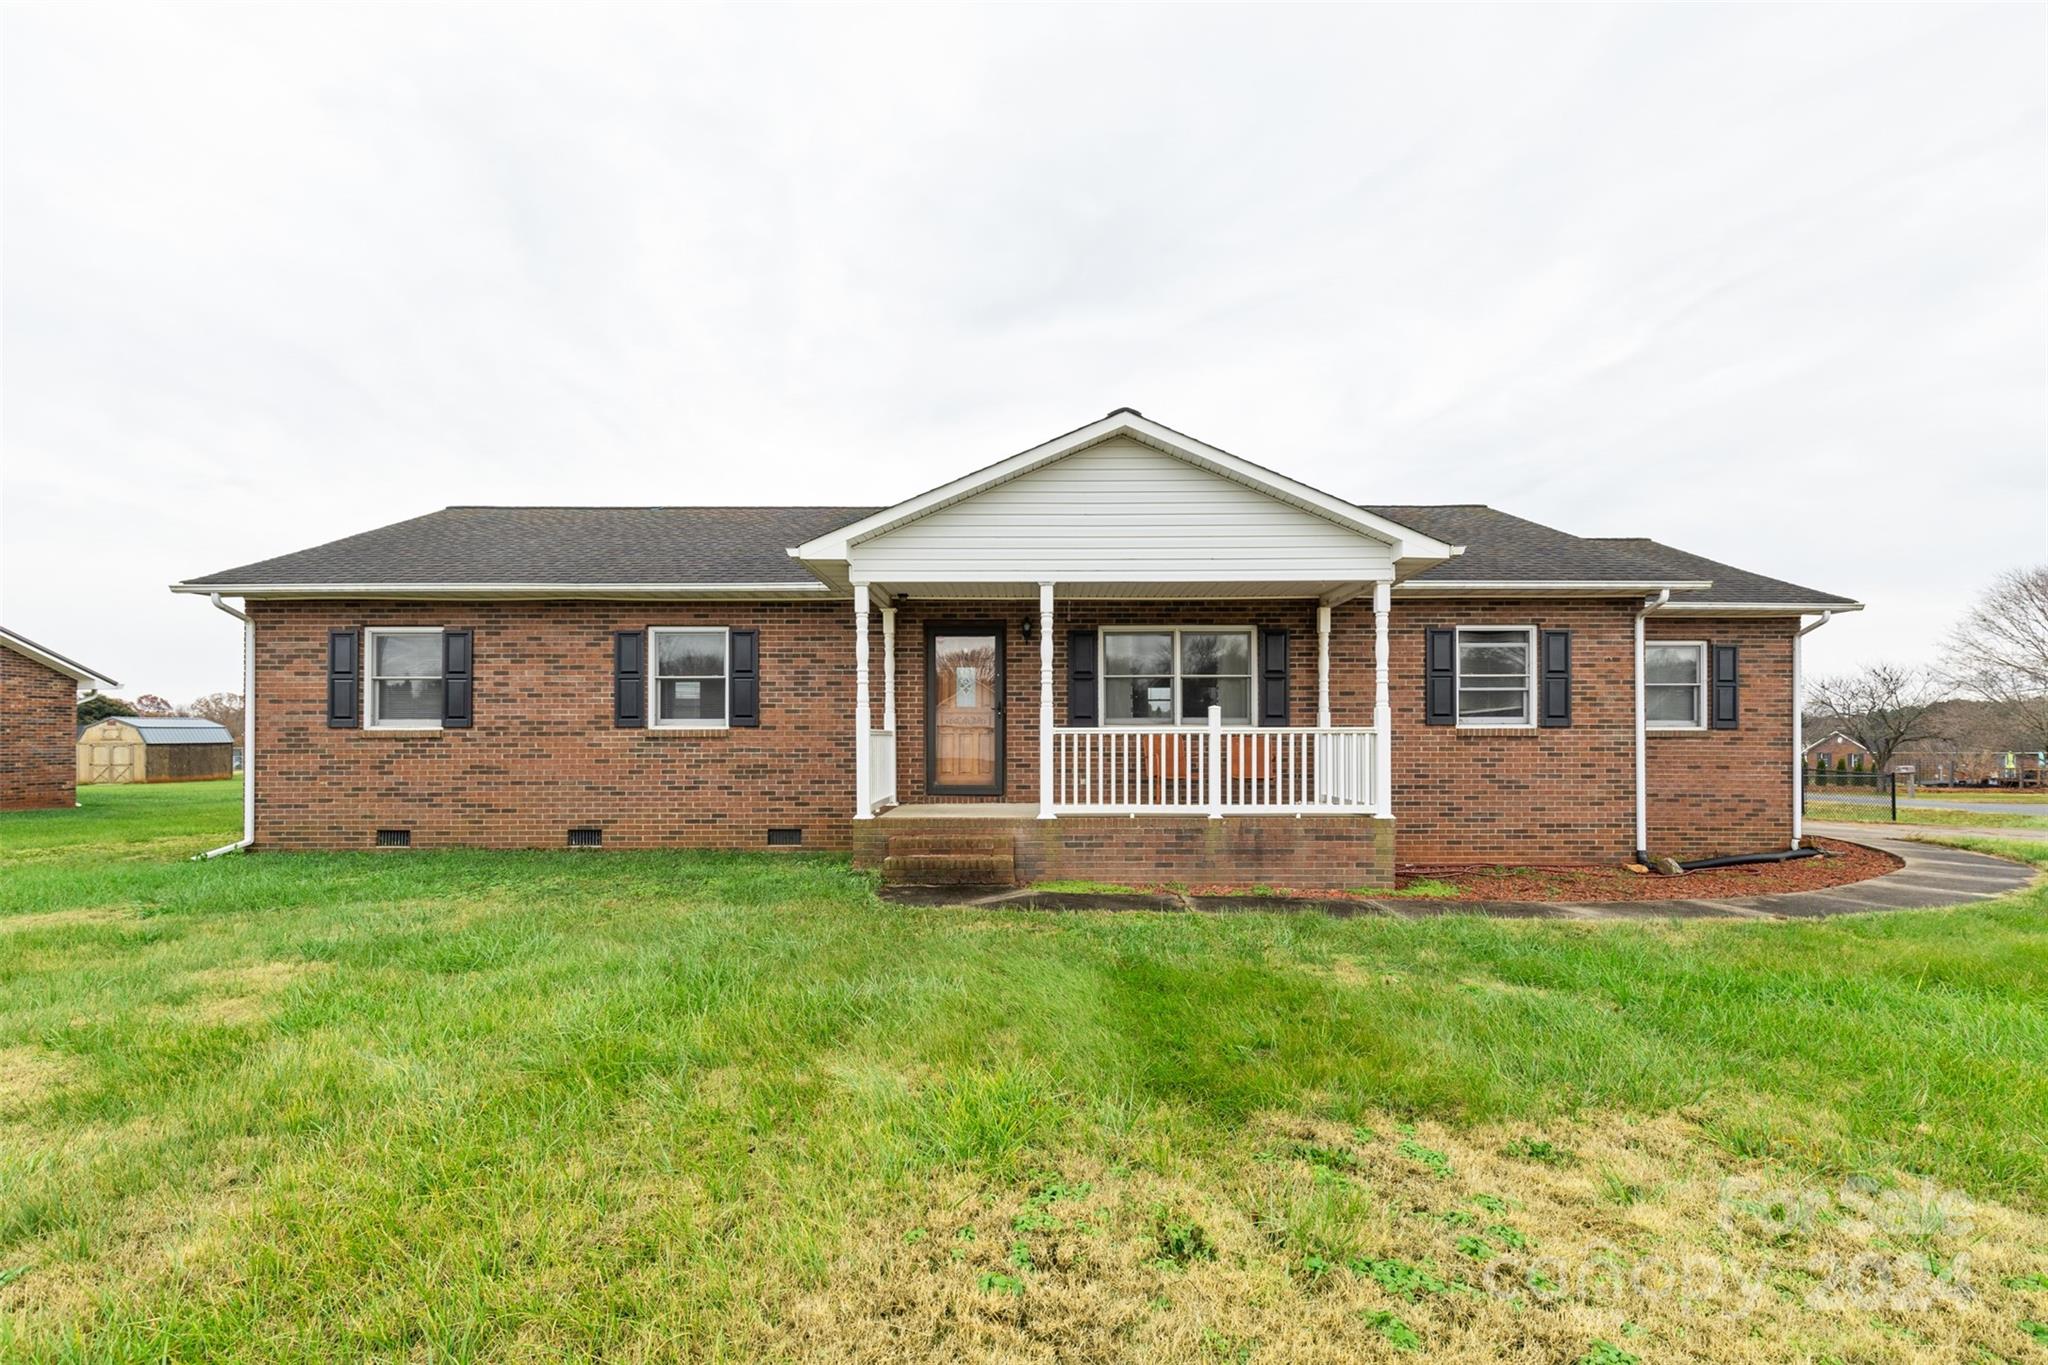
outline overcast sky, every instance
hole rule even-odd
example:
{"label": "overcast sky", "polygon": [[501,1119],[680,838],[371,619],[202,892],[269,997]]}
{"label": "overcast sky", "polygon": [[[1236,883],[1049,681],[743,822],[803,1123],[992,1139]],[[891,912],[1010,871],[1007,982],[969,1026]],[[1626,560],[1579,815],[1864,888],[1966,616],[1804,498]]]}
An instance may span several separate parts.
{"label": "overcast sky", "polygon": [[0,213],[0,620],[173,701],[240,685],[235,623],[164,585],[455,503],[891,502],[1124,405],[1357,502],[1482,501],[1582,534],[1642,534],[1871,604],[1810,640],[1821,671],[1880,656],[1924,660],[1975,590],[2000,569],[2048,557],[2048,117],[2043,8],[1248,9],[170,6],[10,5],[5,10]]}

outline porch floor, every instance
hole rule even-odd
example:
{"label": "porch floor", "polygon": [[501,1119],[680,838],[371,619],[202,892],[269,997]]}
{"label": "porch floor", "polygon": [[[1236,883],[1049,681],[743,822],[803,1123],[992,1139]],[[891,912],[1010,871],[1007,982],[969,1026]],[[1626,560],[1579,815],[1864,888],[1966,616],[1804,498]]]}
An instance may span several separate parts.
{"label": "porch floor", "polygon": [[1036,820],[1039,810],[1037,803],[1001,802],[900,804],[880,813],[876,819],[1001,819]]}

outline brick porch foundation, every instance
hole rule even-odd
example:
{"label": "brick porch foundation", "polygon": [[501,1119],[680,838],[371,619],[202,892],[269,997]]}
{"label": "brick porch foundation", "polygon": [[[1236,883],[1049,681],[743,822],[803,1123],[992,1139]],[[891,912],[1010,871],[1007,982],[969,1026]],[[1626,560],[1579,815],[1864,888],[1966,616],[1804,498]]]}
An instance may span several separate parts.
{"label": "brick porch foundation", "polygon": [[938,841],[1008,840],[1013,848],[1017,881],[1086,880],[1132,884],[1271,885],[1310,890],[1393,887],[1395,821],[1355,816],[1250,816],[1217,820],[1186,816],[1064,816],[1058,819],[921,816],[903,809],[879,819],[853,822],[854,861],[859,868],[880,868],[893,839],[928,847]]}

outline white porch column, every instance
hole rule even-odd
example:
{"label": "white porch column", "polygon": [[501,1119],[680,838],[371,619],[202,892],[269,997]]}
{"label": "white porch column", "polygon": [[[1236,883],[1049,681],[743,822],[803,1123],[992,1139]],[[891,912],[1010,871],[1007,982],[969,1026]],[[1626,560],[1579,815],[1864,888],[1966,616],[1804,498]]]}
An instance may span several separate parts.
{"label": "white porch column", "polygon": [[884,659],[884,710],[883,729],[893,734],[896,729],[895,675],[896,671],[895,648],[896,607],[883,607],[881,612]]}
{"label": "white porch column", "polygon": [[1039,645],[1040,667],[1039,732],[1038,764],[1039,768],[1038,819],[1054,819],[1053,803],[1054,687],[1053,676],[1054,584],[1042,581],[1039,585]]}
{"label": "white porch column", "polygon": [[857,794],[855,820],[872,819],[870,734],[871,720],[869,645],[869,595],[867,583],[856,582],[852,585],[855,632],[856,665],[855,770]]}
{"label": "white porch column", "polygon": [[1318,641],[1318,697],[1317,724],[1319,728],[1327,729],[1332,725],[1329,692],[1329,649],[1332,609],[1329,605],[1318,605],[1316,619]]}
{"label": "white porch column", "polygon": [[1375,814],[1382,818],[1391,818],[1391,722],[1388,653],[1390,598],[1390,582],[1375,582],[1373,597],[1375,625],[1375,695],[1373,715],[1375,754]]}

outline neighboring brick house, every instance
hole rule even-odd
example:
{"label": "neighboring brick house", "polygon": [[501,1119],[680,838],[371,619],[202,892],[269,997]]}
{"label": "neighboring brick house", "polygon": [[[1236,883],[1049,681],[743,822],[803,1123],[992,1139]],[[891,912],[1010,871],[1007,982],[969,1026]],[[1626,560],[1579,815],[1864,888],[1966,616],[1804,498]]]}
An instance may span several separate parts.
{"label": "neighboring brick house", "polygon": [[78,693],[81,685],[119,686],[115,681],[16,633],[0,626],[0,810],[72,806],[75,802],[74,764]]}
{"label": "neighboring brick house", "polygon": [[247,603],[250,803],[244,846],[291,849],[426,845],[816,847],[939,866],[966,854],[1024,877],[1335,886],[1386,885],[1395,862],[1619,862],[1645,850],[1684,858],[1781,849],[1796,842],[1797,660],[1802,619],[1859,605],[1642,540],[1583,539],[1484,507],[1349,504],[1124,410],[890,508],[454,508],[173,587]]}
{"label": "neighboring brick house", "polygon": [[1839,765],[1845,768],[1852,766],[1862,770],[1873,770],[1873,756],[1867,747],[1838,729],[1807,745],[1805,749],[1805,759],[1809,767],[1817,762],[1834,771]]}

